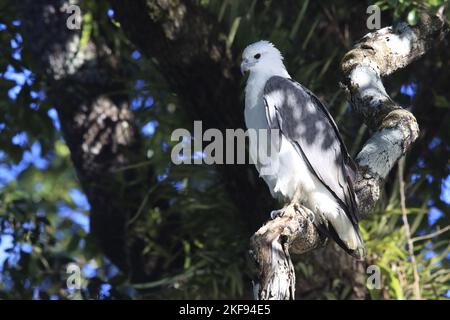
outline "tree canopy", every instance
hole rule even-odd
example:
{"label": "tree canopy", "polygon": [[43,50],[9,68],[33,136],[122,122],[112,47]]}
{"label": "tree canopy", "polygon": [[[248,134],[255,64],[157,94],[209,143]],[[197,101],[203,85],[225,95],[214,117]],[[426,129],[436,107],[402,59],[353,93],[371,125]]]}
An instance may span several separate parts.
{"label": "tree canopy", "polygon": [[[317,94],[335,118],[351,155],[355,156],[372,133],[353,110],[342,87],[341,59],[367,33],[368,5],[377,4],[381,10],[381,28],[405,21],[412,26],[418,23],[420,11],[437,12],[442,7],[447,24],[450,18],[450,8],[448,0],[319,1],[153,0],[66,1],[62,0],[0,1],[0,298],[30,299],[251,298],[254,267],[248,255],[250,237],[269,217],[270,211],[279,207],[252,165],[176,165],[171,161],[172,132],[179,127],[192,131],[194,121],[201,120],[204,128],[230,129],[244,128],[243,107],[244,78],[239,71],[241,51],[249,44],[260,39],[271,40],[281,51],[291,76]],[[389,174],[375,209],[361,225],[368,252],[365,262],[356,262],[333,244],[294,258],[298,299],[410,299],[420,297],[426,299],[445,299],[450,293],[450,232],[445,232],[450,224],[450,130],[450,49],[448,36],[436,42],[422,58],[383,80],[390,97],[416,116],[421,133],[409,152]],[[69,264],[80,267],[82,278],[80,291],[67,286]],[[370,265],[381,270],[381,288],[371,288],[366,284]],[[76,5],[82,16],[80,28],[69,28],[68,20],[74,13],[72,5]],[[405,232],[405,215],[412,234]]]}

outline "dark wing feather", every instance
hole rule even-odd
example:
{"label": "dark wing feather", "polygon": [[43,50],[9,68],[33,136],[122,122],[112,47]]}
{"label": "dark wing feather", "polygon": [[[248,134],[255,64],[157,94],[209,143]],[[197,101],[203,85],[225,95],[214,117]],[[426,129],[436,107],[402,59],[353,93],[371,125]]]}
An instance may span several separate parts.
{"label": "dark wing feather", "polygon": [[270,128],[280,130],[282,134],[288,138],[303,156],[311,169],[319,179],[335,197],[348,216],[353,225],[357,225],[358,220],[357,216],[356,197],[353,187],[353,182],[355,175],[354,164],[349,155],[333,119],[325,107],[315,95],[307,89],[290,79],[274,76],[267,81],[264,90],[264,98],[268,123]]}

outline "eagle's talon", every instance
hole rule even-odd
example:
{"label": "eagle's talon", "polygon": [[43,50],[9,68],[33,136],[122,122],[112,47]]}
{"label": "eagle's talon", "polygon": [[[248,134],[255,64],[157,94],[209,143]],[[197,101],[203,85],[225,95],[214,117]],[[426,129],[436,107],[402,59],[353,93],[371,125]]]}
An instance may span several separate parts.
{"label": "eagle's talon", "polygon": [[284,210],[282,209],[278,209],[280,210],[275,210],[271,211],[270,216],[272,220],[278,217],[282,217],[284,214]]}

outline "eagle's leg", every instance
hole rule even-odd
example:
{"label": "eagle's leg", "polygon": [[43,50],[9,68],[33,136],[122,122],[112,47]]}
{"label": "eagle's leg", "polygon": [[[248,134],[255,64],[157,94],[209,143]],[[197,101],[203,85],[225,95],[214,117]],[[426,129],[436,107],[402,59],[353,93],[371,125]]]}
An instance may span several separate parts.
{"label": "eagle's leg", "polygon": [[300,201],[300,193],[301,193],[300,189],[297,189],[294,194],[294,196],[290,199],[285,199],[285,204],[283,208],[276,210],[271,211],[270,215],[271,219],[275,219],[275,218],[284,216],[286,215],[293,216],[299,211],[297,206],[299,205]]}
{"label": "eagle's leg", "polygon": [[294,216],[298,210],[297,208],[298,204],[298,203],[293,201],[288,203],[282,208],[277,210],[270,211],[272,212],[270,213],[271,219],[274,219],[278,217],[289,216]]}

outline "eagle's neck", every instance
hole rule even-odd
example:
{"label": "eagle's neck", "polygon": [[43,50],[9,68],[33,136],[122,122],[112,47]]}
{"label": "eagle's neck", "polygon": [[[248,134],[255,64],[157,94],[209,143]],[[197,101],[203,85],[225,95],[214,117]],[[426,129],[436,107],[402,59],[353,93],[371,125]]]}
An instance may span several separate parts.
{"label": "eagle's neck", "polygon": [[275,68],[267,68],[263,70],[256,70],[251,72],[247,81],[245,92],[245,111],[247,126],[249,128],[249,122],[253,122],[254,126],[258,128],[265,128],[265,114],[263,98],[263,93],[266,82],[273,76],[279,76],[287,78],[291,78],[283,65]]}

